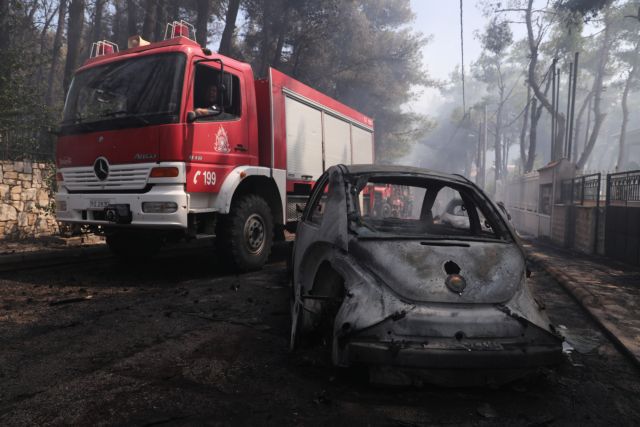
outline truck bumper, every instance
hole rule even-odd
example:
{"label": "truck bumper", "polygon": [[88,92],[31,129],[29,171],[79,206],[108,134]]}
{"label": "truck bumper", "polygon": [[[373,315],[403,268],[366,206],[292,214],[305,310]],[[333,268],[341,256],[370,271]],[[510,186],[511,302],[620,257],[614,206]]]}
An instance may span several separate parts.
{"label": "truck bumper", "polygon": [[[70,193],[62,191],[56,194],[56,217],[60,222],[93,225],[164,229],[187,229],[188,224],[189,196],[184,189],[184,185],[154,185],[147,193],[126,193],[104,194]],[[104,208],[110,205],[127,205],[131,213],[131,221],[127,224],[119,224],[106,220]],[[143,204],[151,202],[175,203],[176,207],[175,212],[152,213],[143,211]]]}

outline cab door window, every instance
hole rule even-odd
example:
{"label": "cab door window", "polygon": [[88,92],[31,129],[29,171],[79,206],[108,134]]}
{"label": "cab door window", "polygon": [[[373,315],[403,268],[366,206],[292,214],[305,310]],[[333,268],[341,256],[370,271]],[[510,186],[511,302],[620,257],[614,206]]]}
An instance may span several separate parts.
{"label": "cab door window", "polygon": [[239,78],[235,75],[225,71],[222,76],[222,81],[220,81],[220,70],[214,68],[203,64],[196,65],[193,99],[193,108],[197,116],[203,116],[200,121],[212,121],[233,120],[239,118],[241,114],[241,90]]}

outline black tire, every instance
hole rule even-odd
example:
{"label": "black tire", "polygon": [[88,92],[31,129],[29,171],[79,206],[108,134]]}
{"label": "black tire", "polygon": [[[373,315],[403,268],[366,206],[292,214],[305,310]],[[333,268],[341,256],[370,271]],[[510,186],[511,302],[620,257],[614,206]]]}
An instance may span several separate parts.
{"label": "black tire", "polygon": [[165,240],[160,235],[151,233],[124,231],[116,231],[106,234],[106,243],[113,254],[124,261],[133,261],[149,259],[156,255],[163,244]]}
{"label": "black tire", "polygon": [[218,255],[226,260],[235,271],[249,271],[260,269],[266,262],[271,252],[273,241],[273,217],[270,208],[264,199],[256,195],[244,195],[233,201],[229,215],[223,216],[218,223],[216,243]]}

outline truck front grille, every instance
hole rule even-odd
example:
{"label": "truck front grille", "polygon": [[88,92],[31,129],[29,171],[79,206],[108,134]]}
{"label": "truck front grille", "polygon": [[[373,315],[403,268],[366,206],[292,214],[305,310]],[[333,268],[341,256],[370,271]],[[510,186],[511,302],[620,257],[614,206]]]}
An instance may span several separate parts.
{"label": "truck front grille", "polygon": [[99,180],[95,174],[92,166],[84,167],[77,167],[62,169],[63,178],[65,187],[71,192],[85,191],[90,192],[129,190],[141,190],[146,187],[151,165],[146,165],[135,164],[131,165],[110,165],[108,177],[103,181]]}

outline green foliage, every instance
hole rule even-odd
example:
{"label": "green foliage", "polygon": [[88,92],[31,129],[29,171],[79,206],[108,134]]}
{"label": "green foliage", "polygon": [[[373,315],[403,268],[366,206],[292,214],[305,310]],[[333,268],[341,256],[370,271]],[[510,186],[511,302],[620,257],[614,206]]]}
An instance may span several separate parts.
{"label": "green foliage", "polygon": [[561,11],[568,11],[579,15],[586,20],[588,20],[598,15],[601,10],[612,3],[613,0],[557,0],[555,4],[555,8]]}
{"label": "green foliage", "polygon": [[509,23],[506,21],[499,21],[494,17],[487,26],[480,39],[483,49],[495,55],[500,55],[513,43],[513,35]]}
{"label": "green foliage", "polygon": [[[403,105],[415,98],[418,88],[432,84],[421,61],[421,49],[429,39],[409,28],[414,17],[408,0],[242,0],[241,7],[244,23],[236,33],[231,51],[233,56],[251,63],[257,76],[264,76],[269,66],[273,66],[336,98],[374,118],[376,126],[377,159],[388,161],[409,151],[415,140],[433,126],[432,122],[419,114],[405,111]],[[0,0],[0,20],[3,30],[0,37],[0,147],[8,146],[12,156],[51,157],[53,141],[47,130],[55,127],[59,119],[63,101],[62,80],[67,52],[68,19],[58,23],[57,11],[61,0]],[[78,64],[87,57],[95,35],[125,44],[131,23],[139,31],[146,27],[153,41],[163,34],[165,20],[184,19],[196,24],[199,1],[163,0],[106,0],[102,2],[86,0],[82,35],[74,38],[81,43]],[[222,33],[228,1],[212,2],[207,20],[210,35]],[[53,41],[58,25],[63,25],[63,43],[53,75],[51,105],[44,105],[53,57]],[[99,20],[97,10],[102,12]]]}
{"label": "green foliage", "polygon": [[267,9],[264,2],[249,0],[247,4],[247,31],[243,39],[242,52],[244,57],[251,62],[258,73],[265,73],[267,65],[272,65],[289,74],[374,118],[376,129],[376,159],[386,161],[407,154],[418,137],[432,127],[432,122],[420,115],[402,110],[402,105],[415,98],[415,88],[432,84],[421,62],[421,50],[428,40],[423,36],[407,28],[413,17],[408,0],[343,1],[329,0],[292,2],[284,0],[270,1]]}
{"label": "green foliage", "polygon": [[53,153],[52,137],[47,130],[57,122],[56,106],[47,106],[42,103],[44,88],[44,73],[50,59],[42,48],[42,40],[46,40],[46,34],[42,35],[35,23],[35,4],[28,2],[15,0],[10,2],[8,12],[3,18],[4,29],[0,46],[2,46],[0,66],[0,157],[8,159],[30,158],[43,159],[51,158]]}

